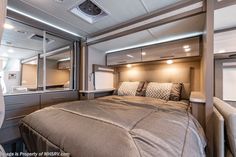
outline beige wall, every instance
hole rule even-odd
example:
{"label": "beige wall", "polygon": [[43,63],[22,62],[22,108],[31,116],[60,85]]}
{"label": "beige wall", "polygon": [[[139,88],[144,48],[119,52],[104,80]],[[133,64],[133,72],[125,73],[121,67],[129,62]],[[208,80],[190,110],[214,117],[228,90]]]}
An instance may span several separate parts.
{"label": "beige wall", "polygon": [[198,61],[194,61],[188,62],[190,61],[184,61],[186,62],[174,63],[170,65],[169,65],[165,63],[159,63],[146,65],[141,65],[133,66],[132,68],[122,67],[117,69],[118,74],[117,78],[118,82],[123,81],[146,81],[167,82],[176,82],[191,83],[191,89],[195,91],[199,91],[200,89],[200,62]]}
{"label": "beige wall", "polygon": [[23,64],[22,67],[22,77],[21,84],[24,86],[30,86],[37,87],[37,65]]}
{"label": "beige wall", "polygon": [[[51,60],[47,59],[47,64],[46,62],[47,67],[46,72],[47,70],[46,74],[47,78],[46,79],[47,86],[59,85],[63,85],[68,81],[70,80],[70,71],[68,70],[58,70],[57,67],[57,61],[53,60]],[[43,59],[40,59],[39,62],[39,86],[42,87],[43,85]]]}

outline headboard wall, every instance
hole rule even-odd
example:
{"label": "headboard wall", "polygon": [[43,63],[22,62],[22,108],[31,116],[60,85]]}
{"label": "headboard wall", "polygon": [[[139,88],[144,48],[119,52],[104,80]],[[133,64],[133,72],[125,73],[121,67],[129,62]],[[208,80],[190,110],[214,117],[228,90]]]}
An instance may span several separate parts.
{"label": "headboard wall", "polygon": [[141,65],[133,66],[132,68],[122,67],[117,68],[117,79],[116,88],[118,84],[118,83],[124,81],[144,81],[165,82],[177,82],[190,83],[191,87],[191,90],[198,91],[200,90],[200,62],[198,61],[191,61],[193,62],[188,62],[174,63],[170,65],[166,64],[167,63],[159,64],[155,64]]}

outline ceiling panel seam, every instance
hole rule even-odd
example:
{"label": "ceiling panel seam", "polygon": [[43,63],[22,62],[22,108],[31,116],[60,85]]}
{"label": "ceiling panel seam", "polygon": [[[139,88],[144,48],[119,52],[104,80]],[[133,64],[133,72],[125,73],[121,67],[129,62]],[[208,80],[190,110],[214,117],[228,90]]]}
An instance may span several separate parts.
{"label": "ceiling panel seam", "polygon": [[144,1],[143,0],[139,0],[147,13],[149,13],[150,12],[147,7]]}
{"label": "ceiling panel seam", "polygon": [[63,22],[75,28],[75,29],[79,29],[78,30],[87,34],[89,34],[89,32],[83,30],[77,27],[76,27],[73,25],[67,22],[63,19],[55,16],[42,9],[38,8],[36,8],[30,3],[26,1],[22,0],[20,0],[21,2],[26,4],[33,8],[42,12],[48,15],[61,21],[62,22]]}

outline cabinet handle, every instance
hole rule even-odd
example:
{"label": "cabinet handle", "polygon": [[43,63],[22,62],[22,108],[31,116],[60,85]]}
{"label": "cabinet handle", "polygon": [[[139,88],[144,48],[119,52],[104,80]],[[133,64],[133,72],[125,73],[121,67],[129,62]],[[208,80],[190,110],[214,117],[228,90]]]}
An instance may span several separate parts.
{"label": "cabinet handle", "polygon": [[172,55],[170,56],[160,56],[160,58],[173,58],[175,56]]}

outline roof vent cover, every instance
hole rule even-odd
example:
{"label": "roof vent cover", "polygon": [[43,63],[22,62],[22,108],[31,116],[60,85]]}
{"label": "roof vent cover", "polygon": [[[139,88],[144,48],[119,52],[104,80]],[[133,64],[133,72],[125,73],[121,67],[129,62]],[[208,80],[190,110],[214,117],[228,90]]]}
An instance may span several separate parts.
{"label": "roof vent cover", "polygon": [[93,23],[97,21],[99,19],[103,17],[109,15],[104,11],[96,4],[90,0],[86,0],[84,1],[83,1],[70,9],[70,12],[79,17],[92,24]]}

